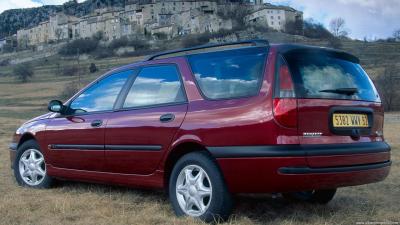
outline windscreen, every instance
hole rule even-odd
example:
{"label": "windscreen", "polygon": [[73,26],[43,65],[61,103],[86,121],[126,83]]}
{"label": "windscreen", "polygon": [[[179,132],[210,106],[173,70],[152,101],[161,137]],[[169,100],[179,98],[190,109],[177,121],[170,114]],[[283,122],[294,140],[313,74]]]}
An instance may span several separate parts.
{"label": "windscreen", "polygon": [[334,54],[323,52],[301,52],[299,52],[284,55],[290,68],[296,88],[296,96],[299,98],[311,98],[334,99],[359,100],[365,101],[380,102],[379,96],[372,82],[366,73],[359,64],[349,59],[346,55]]}

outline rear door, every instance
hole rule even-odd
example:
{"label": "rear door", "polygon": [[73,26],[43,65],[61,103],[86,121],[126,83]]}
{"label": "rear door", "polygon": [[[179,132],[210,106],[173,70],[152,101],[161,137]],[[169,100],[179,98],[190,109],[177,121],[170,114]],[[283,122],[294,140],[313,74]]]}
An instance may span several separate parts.
{"label": "rear door", "polygon": [[130,174],[149,174],[155,171],[164,153],[168,148],[172,140],[182,123],[187,111],[187,102],[186,97],[178,68],[175,64],[165,64],[143,67],[139,69],[131,87],[127,91],[125,101],[122,102],[118,111],[114,112],[107,124],[105,136],[105,148],[106,172]]}
{"label": "rear door", "polygon": [[[350,143],[369,142],[378,140],[377,133],[382,132],[383,124],[383,111],[381,105],[379,96],[373,84],[367,75],[358,63],[358,59],[348,54],[321,50],[295,50],[285,54],[284,59],[289,66],[295,85],[298,108],[298,131],[301,144],[331,144]],[[308,158],[310,166],[317,166],[319,163],[317,158]]]}

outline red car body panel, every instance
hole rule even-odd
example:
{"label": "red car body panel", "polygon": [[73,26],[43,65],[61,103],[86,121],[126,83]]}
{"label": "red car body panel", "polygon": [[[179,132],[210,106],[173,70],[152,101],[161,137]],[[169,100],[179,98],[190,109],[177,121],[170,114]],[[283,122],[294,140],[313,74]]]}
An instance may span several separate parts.
{"label": "red car body panel", "polygon": [[[145,175],[153,173],[157,168],[164,154],[168,149],[174,137],[182,123],[185,117],[187,109],[187,103],[182,105],[166,106],[149,109],[130,110],[117,112],[114,113],[107,123],[107,130],[105,136],[105,144],[106,142],[105,154],[106,172],[129,174],[138,174]],[[145,151],[145,149],[136,151],[116,150],[111,150],[106,147],[109,145],[147,145],[160,146],[161,151]],[[167,123],[160,123],[159,119],[163,114],[173,113],[175,117],[174,121]]]}
{"label": "red car body panel", "polygon": [[[244,153],[247,146],[289,146],[305,146],[327,144],[349,144],[383,142],[383,137],[377,135],[377,131],[383,131],[383,111],[380,103],[356,101],[317,99],[298,99],[298,128],[287,128],[280,125],[276,120],[273,113],[273,89],[276,59],[281,47],[280,45],[270,45],[264,71],[264,77],[259,94],[253,97],[214,101],[204,98],[199,90],[186,57],[178,57],[142,62],[126,66],[110,72],[132,69],[147,65],[174,64],[179,68],[187,98],[187,103],[183,104],[143,109],[113,111],[81,116],[60,117],[54,114],[49,114],[44,118],[27,123],[17,131],[13,142],[18,144],[23,136],[29,134],[38,141],[46,159],[48,174],[59,178],[151,188],[164,188],[169,170],[165,171],[168,157],[182,144],[194,143],[207,149],[215,158],[231,192],[280,192],[341,187],[376,182],[384,179],[389,171],[390,165],[369,169],[355,170],[350,167],[361,165],[373,165],[390,161],[390,152],[386,151],[358,154],[310,155],[258,157],[254,156],[230,157],[217,157],[222,148],[242,146]],[[369,108],[373,110],[374,120],[371,135],[361,137],[357,139],[347,136],[334,135],[330,132],[328,124],[329,110],[332,106]],[[296,174],[287,174],[280,172],[283,167],[319,169],[324,168],[349,167],[349,171]],[[96,150],[83,149],[73,150],[59,148],[51,149],[53,144],[99,145],[105,148]],[[109,149],[116,145],[145,145],[152,146],[159,151],[150,151],[145,148],[132,151]],[[159,119],[161,115],[170,113],[175,114],[175,120],[170,123],[161,123]],[[322,132],[321,137],[304,137],[303,132]],[[99,127],[94,128],[89,125],[95,120],[102,120],[103,124]],[[11,151],[10,156],[13,162],[15,155],[15,151]]]}
{"label": "red car body panel", "polygon": [[[293,174],[289,175],[278,173],[279,168],[286,166],[303,166],[307,163],[304,157],[271,157],[269,158],[257,158],[235,159],[219,159],[218,162],[223,172],[230,191],[234,193],[254,193],[277,192],[292,192],[319,189],[330,189],[345,186],[350,186],[381,181],[389,174],[389,167],[362,171],[334,173]],[[371,156],[373,161],[377,160]]]}
{"label": "red car body panel", "polygon": [[[96,171],[104,171],[104,150],[98,150],[82,149],[78,150],[64,149],[54,149],[50,146],[54,144],[91,145],[104,145],[105,125],[111,113],[99,113],[97,114],[61,117],[51,119],[47,124],[46,131],[45,130],[46,135],[45,139],[40,142],[44,144],[42,148],[45,152],[44,152],[52,166],[60,168],[65,168],[81,170]],[[95,128],[91,126],[91,122],[95,120],[103,120],[103,125]]]}

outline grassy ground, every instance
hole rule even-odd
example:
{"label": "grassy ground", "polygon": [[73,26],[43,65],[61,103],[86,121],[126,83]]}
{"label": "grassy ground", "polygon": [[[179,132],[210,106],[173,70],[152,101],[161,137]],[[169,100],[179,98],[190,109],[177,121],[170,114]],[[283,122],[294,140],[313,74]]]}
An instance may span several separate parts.
{"label": "grassy ground", "polygon": [[[16,83],[11,75],[11,67],[0,68],[0,103],[0,224],[142,224],[199,224],[201,222],[186,218],[175,218],[166,195],[162,192],[139,190],[104,185],[69,182],[63,182],[49,190],[34,190],[18,187],[15,181],[11,170],[8,155],[8,146],[13,132],[25,119],[44,113],[47,102],[58,95],[66,84],[77,77],[65,77],[55,75],[57,68],[56,59],[50,59],[35,64],[35,77],[31,83],[23,84]],[[398,175],[400,171],[400,136],[398,132],[400,128],[400,114],[392,113],[386,118],[385,134],[393,149],[393,164],[391,174],[384,182],[356,187],[343,188],[339,190],[334,200],[326,206],[319,206],[289,203],[279,196],[275,198],[269,195],[255,195],[236,196],[237,206],[229,222],[231,224],[352,224],[358,222],[400,222],[400,179]],[[84,75],[85,82],[93,79],[109,68],[136,60],[135,58],[96,60],[96,64],[102,71],[91,75]],[[81,62],[82,67],[88,68],[90,61]],[[75,63],[71,61],[63,61],[62,66]]]}

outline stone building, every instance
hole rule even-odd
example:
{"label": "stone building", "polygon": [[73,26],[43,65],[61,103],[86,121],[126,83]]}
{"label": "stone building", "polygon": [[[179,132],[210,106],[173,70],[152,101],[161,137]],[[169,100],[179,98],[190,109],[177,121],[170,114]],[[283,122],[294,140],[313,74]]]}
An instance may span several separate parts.
{"label": "stone building", "polygon": [[244,18],[248,24],[265,26],[266,25],[271,28],[278,31],[285,31],[286,25],[287,23],[291,22],[295,23],[299,21],[303,22],[303,16],[302,12],[296,10],[290,7],[284,6],[277,6],[269,4],[265,4],[262,8],[257,10],[253,12]]}
{"label": "stone building", "polygon": [[79,19],[79,18],[61,13],[57,13],[49,16],[49,28],[48,39],[55,42],[71,39],[73,39],[73,24],[80,20]]}
{"label": "stone building", "polygon": [[90,38],[98,32],[102,32],[105,41],[111,41],[126,36],[132,36],[139,37],[150,34],[159,37],[164,37],[171,38],[182,35],[209,32],[217,32],[223,29],[227,30],[232,29],[232,20],[228,18],[222,12],[230,9],[242,7],[253,12],[244,18],[250,24],[254,24],[267,25],[272,28],[279,31],[284,31],[287,22],[302,21],[302,13],[289,7],[264,4],[262,0],[242,1],[235,2],[224,0],[213,1],[211,0],[202,0],[198,1],[190,0],[126,0],[125,8],[120,8],[110,7],[97,9],[92,13],[79,18],[61,13],[52,14],[47,21],[41,23],[35,27],[18,30],[17,37],[19,45],[24,46],[63,41],[81,38]]}
{"label": "stone building", "polygon": [[213,32],[217,32],[222,29],[228,29],[226,30],[232,29],[232,20],[228,19],[223,19],[216,15],[216,14],[201,10],[200,8],[195,10],[188,10],[174,16],[173,20],[177,26],[178,35],[194,34],[198,33]]}

